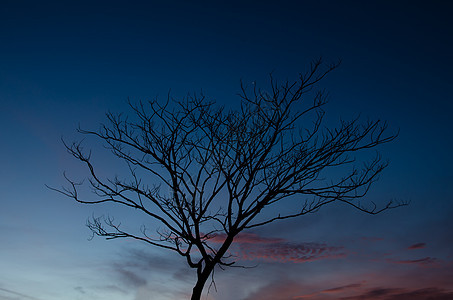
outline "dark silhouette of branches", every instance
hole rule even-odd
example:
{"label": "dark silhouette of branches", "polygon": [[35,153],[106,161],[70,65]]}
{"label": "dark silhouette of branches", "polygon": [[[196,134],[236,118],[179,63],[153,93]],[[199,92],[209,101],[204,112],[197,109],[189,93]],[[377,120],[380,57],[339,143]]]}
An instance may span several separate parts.
{"label": "dark silhouette of branches", "polygon": [[[81,134],[97,137],[118,158],[129,166],[129,176],[106,179],[98,175],[90,153],[84,150],[81,143],[63,143],[70,154],[85,164],[89,172],[88,184],[94,192],[94,198],[79,194],[79,184],[65,175],[70,187],[56,190],[80,203],[87,204],[113,203],[138,210],[160,224],[157,236],[149,235],[144,226],[138,234],[125,232],[112,217],[93,217],[87,224],[94,234],[109,239],[130,238],[173,251],[186,258],[188,265],[196,269],[198,278],[191,299],[200,299],[203,288],[215,266],[226,267],[236,263],[228,251],[236,236],[244,230],[318,211],[322,206],[335,202],[342,202],[371,215],[405,204],[390,202],[380,207],[373,203],[366,205],[360,201],[387,165],[378,153],[369,161],[358,164],[355,155],[394,140],[397,134],[387,134],[387,124],[379,120],[362,122],[358,118],[342,122],[335,128],[323,128],[326,94],[314,87],[339,64],[323,65],[320,59],[312,63],[308,71],[294,81],[277,82],[271,75],[269,92],[265,92],[254,85],[251,89],[241,83],[239,109],[231,110],[217,106],[202,95],[193,95],[182,101],[150,102],[129,103],[134,117],[130,119],[122,114],[107,113],[108,122],[97,131],[78,129]],[[342,171],[342,177],[325,179],[331,170]],[[281,203],[291,202],[292,211],[280,211]],[[221,243],[211,243],[211,238],[221,236],[225,238]]]}

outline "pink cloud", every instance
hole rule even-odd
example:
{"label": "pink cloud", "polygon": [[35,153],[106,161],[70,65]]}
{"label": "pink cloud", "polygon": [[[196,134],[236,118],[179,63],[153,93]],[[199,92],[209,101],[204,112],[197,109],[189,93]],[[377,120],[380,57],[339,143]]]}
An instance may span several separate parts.
{"label": "pink cloud", "polygon": [[339,298],[342,300],[429,300],[449,300],[453,299],[453,292],[446,290],[432,287],[432,288],[417,289],[411,290],[404,289],[400,288],[375,288],[367,291],[361,294],[355,296]]}
{"label": "pink cloud", "polygon": [[[244,300],[266,299],[293,300],[297,299],[304,300],[404,300],[449,300],[453,299],[453,292],[451,284],[451,280],[453,272],[453,264],[443,262],[439,268],[433,269],[428,272],[419,268],[399,268],[393,265],[390,270],[388,265],[380,265],[387,268],[379,270],[370,269],[366,272],[352,275],[343,270],[337,273],[337,278],[334,277],[314,283],[309,280],[302,280],[286,279],[285,276],[276,276],[275,281],[263,286],[261,289],[257,290]],[[430,261],[430,258],[403,261],[403,263],[420,263],[423,261]]]}
{"label": "pink cloud", "polygon": [[339,294],[345,292],[348,294],[356,294],[354,295],[345,296],[337,295],[331,295],[331,296],[341,300],[449,300],[453,299],[453,291],[436,287],[414,289],[398,287],[386,287],[364,288],[362,284],[352,284],[341,287],[325,290],[321,292],[298,296],[296,296],[292,299],[303,299],[318,300],[333,299],[330,297],[324,297],[323,294],[330,290]]}
{"label": "pink cloud", "polygon": [[364,285],[361,283],[354,283],[356,284],[351,284],[338,287],[327,289],[322,291],[322,293],[333,293],[344,292],[345,290],[356,289],[361,287]]}
{"label": "pink cloud", "polygon": [[321,294],[326,294],[333,297],[336,296],[338,297],[340,293],[341,294],[347,293],[351,291],[356,291],[363,287],[364,283],[353,283],[355,284],[350,284],[336,287],[323,290],[313,293],[303,295],[299,295],[293,298],[296,299],[324,299],[323,295]]}
{"label": "pink cloud", "polygon": [[425,257],[425,258],[410,260],[396,260],[388,259],[387,261],[392,263],[401,264],[414,264],[424,266],[428,265],[432,265],[438,262],[438,259],[430,257]]}
{"label": "pink cloud", "polygon": [[[281,238],[267,238],[251,233],[242,233],[235,238],[233,249],[234,254],[243,260],[261,260],[275,262],[287,262],[300,263],[322,259],[331,258],[340,258],[345,256],[345,254],[339,251],[344,247],[335,247],[320,243],[291,243]],[[224,235],[218,235],[210,239],[215,243],[221,243],[225,237]]]}
{"label": "pink cloud", "polygon": [[412,250],[413,249],[418,249],[425,248],[426,244],[427,243],[418,243],[414,244],[408,247],[408,249]]}
{"label": "pink cloud", "polygon": [[292,243],[278,242],[280,243],[274,243],[262,245],[250,244],[240,244],[240,258],[247,260],[251,260],[258,259],[268,261],[289,262],[300,263],[322,259],[331,258],[337,258],[344,257],[345,253],[338,253],[343,248],[339,247],[330,247],[325,244],[313,243],[300,243],[296,244]]}

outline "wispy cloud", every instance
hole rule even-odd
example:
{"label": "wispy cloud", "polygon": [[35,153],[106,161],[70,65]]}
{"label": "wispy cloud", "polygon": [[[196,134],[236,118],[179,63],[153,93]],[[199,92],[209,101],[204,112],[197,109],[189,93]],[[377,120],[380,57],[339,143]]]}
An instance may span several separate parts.
{"label": "wispy cloud", "polygon": [[[235,246],[233,251],[236,256],[243,260],[261,260],[275,262],[287,262],[300,263],[322,259],[331,258],[338,258],[346,256],[342,251],[343,247],[339,247],[329,246],[323,243],[291,243],[281,238],[270,238],[264,237],[251,233],[244,233],[237,236],[235,240]],[[225,238],[223,235],[217,235],[210,240],[216,243],[221,243]]]}
{"label": "wispy cloud", "polygon": [[83,287],[79,286],[78,286],[74,288],[75,290],[82,294],[86,294],[86,292]]}
{"label": "wispy cloud", "polygon": [[169,255],[158,255],[153,252],[148,252],[140,249],[132,248],[125,251],[123,256],[124,258],[121,262],[117,264],[119,271],[124,270],[133,270],[144,273],[153,272],[158,272],[167,276],[171,276],[175,279],[183,281],[192,281],[192,272],[187,272],[188,268],[185,259],[180,257],[174,253],[166,253]]}
{"label": "wispy cloud", "polygon": [[418,243],[414,244],[408,247],[408,249],[412,250],[415,249],[420,249],[425,248],[426,244],[427,243]]}
{"label": "wispy cloud", "polygon": [[[324,290],[320,292],[294,297],[293,299],[299,299],[316,300],[327,299],[322,294],[329,293],[333,293],[335,298],[335,299],[348,300],[426,300],[449,300],[453,299],[453,291],[441,288],[433,287],[418,289],[414,289],[398,287],[383,287],[365,288],[363,284],[360,283],[356,284],[352,284],[330,289]],[[344,294],[349,294],[348,296],[344,296]],[[340,293],[344,293],[342,297]],[[332,299],[330,296],[328,299]]]}
{"label": "wispy cloud", "polygon": [[353,283],[355,284],[351,284],[338,287],[327,289],[322,291],[322,293],[335,293],[342,292],[346,290],[355,289],[359,288],[363,286],[363,283]]}
{"label": "wispy cloud", "polygon": [[311,243],[282,243],[275,243],[264,245],[260,245],[240,244],[240,255],[241,259],[248,260],[260,259],[265,261],[286,262],[300,263],[322,259],[331,258],[340,258],[345,256],[345,254],[338,251],[342,249],[341,247],[330,247],[325,244]]}
{"label": "wispy cloud", "polygon": [[121,279],[122,282],[127,285],[133,287],[139,287],[145,285],[146,285],[147,281],[141,276],[138,273],[118,266],[118,267],[115,268],[117,273],[120,275]]}
{"label": "wispy cloud", "polygon": [[104,285],[94,286],[93,288],[99,291],[104,292],[109,292],[120,293],[123,295],[127,295],[128,293],[128,291],[124,290],[125,289],[119,287],[118,285],[113,285],[113,284],[111,285]]}
{"label": "wispy cloud", "polygon": [[41,299],[31,296],[18,292],[11,290],[3,288],[0,287],[0,291],[2,291],[12,295],[19,296],[25,299],[37,300],[41,300]]}
{"label": "wispy cloud", "polygon": [[318,299],[323,298],[321,294],[326,294],[330,296],[334,296],[338,297],[339,294],[342,294],[347,293],[351,291],[356,291],[363,287],[365,283],[352,283],[354,284],[350,284],[322,290],[321,291],[308,294],[300,295],[294,297],[294,299]]}
{"label": "wispy cloud", "polygon": [[438,259],[430,257],[424,257],[424,258],[408,260],[399,260],[387,259],[388,262],[398,264],[413,264],[422,266],[433,265],[437,263],[438,263]]}
{"label": "wispy cloud", "polygon": [[285,279],[284,278],[277,281],[272,282],[264,286],[258,290],[252,293],[242,300],[273,300],[277,299],[282,300],[291,300],[296,299],[295,296],[304,288],[300,284],[294,281]]}
{"label": "wispy cloud", "polygon": [[[146,249],[130,248],[124,248],[119,258],[112,262],[109,268],[110,273],[113,277],[112,279],[119,288],[122,294],[134,295],[133,299],[137,300],[152,299],[161,297],[167,299],[186,299],[186,296],[181,296],[182,292],[190,291],[191,285],[194,278],[194,273],[186,267],[184,259],[169,253],[168,256],[157,254],[151,250],[146,252]],[[187,288],[187,282],[191,283]],[[108,286],[103,289],[107,290]]]}
{"label": "wispy cloud", "polygon": [[399,288],[375,288],[358,295],[347,297],[343,297],[339,299],[344,300],[363,300],[367,299],[380,300],[444,300],[449,300],[453,299],[453,292],[444,289],[434,288],[429,288],[410,290]]}

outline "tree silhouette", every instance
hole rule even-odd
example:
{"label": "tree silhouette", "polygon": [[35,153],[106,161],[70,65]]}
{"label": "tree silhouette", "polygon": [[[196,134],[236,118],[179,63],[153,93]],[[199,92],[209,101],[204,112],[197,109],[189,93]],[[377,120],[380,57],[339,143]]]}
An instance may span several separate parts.
{"label": "tree silhouette", "polygon": [[[184,257],[190,267],[196,270],[197,277],[191,299],[200,299],[204,286],[216,266],[225,267],[234,265],[235,261],[228,251],[238,234],[252,228],[318,211],[322,206],[339,201],[367,213],[373,214],[404,204],[390,202],[378,208],[374,203],[365,206],[359,201],[388,164],[377,154],[357,167],[356,154],[395,139],[396,134],[387,134],[387,123],[378,120],[362,122],[357,118],[350,121],[340,121],[337,128],[323,128],[326,94],[314,87],[339,64],[325,65],[319,60],[312,63],[309,69],[296,80],[279,83],[271,77],[268,94],[254,84],[251,89],[241,84],[240,107],[234,111],[217,106],[202,95],[193,95],[182,101],[167,100],[164,104],[154,101],[130,104],[134,118],[130,119],[120,114],[107,113],[108,122],[97,131],[78,130],[81,134],[94,136],[110,149],[114,156],[129,165],[129,174],[125,177],[104,178],[98,174],[89,152],[84,151],[81,143],[64,143],[69,153],[88,167],[89,175],[88,184],[94,192],[93,196],[81,195],[80,184],[65,176],[70,187],[55,190],[84,204],[114,203],[137,210],[159,223],[156,236],[151,236],[144,226],[136,233],[126,232],[111,217],[94,217],[88,221],[88,226],[94,234],[109,239],[130,238],[173,251]],[[330,169],[343,175],[327,179]],[[288,202],[293,211],[282,210],[280,204]]]}

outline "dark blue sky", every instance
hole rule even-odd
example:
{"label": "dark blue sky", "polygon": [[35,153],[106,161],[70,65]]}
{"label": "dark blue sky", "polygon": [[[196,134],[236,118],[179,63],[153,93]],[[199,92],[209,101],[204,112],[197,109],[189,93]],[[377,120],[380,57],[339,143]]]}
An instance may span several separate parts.
{"label": "dark blue sky", "polygon": [[[239,245],[245,261],[261,266],[252,270],[233,270],[218,274],[218,293],[210,293],[211,299],[296,299],[301,296],[315,300],[365,296],[369,299],[387,299],[412,293],[412,299],[451,295],[453,287],[446,279],[453,277],[453,240],[451,236],[453,206],[451,149],[453,145],[452,127],[453,37],[452,5],[447,1],[255,1],[229,2],[138,1],[128,3],[117,1],[76,2],[54,1],[2,1],[0,12],[0,122],[2,140],[0,182],[0,300],[33,299],[176,299],[190,290],[193,279],[178,259],[167,253],[125,242],[95,240],[88,242],[89,231],[83,224],[92,213],[121,212],[111,208],[80,206],[44,188],[44,184],[61,186],[63,170],[82,177],[82,168],[65,153],[59,137],[76,138],[74,130],[80,122],[83,127],[96,128],[107,111],[124,111],[128,97],[134,100],[166,97],[169,89],[176,98],[201,90],[220,104],[233,107],[238,104],[239,81],[256,82],[265,89],[270,71],[278,80],[293,79],[314,59],[322,55],[326,62],[342,59],[342,65],[322,83],[330,93],[330,102],[326,109],[333,123],[340,116],[350,118],[359,114],[366,118],[387,120],[392,129],[400,129],[400,136],[395,142],[379,149],[392,163],[369,194],[369,199],[384,202],[392,198],[412,201],[412,205],[372,217],[336,205],[314,215],[264,228],[252,234],[261,252],[246,243]],[[301,259],[309,242],[338,247],[324,257],[308,262]],[[292,258],[268,253],[288,253],[294,253]]]}

